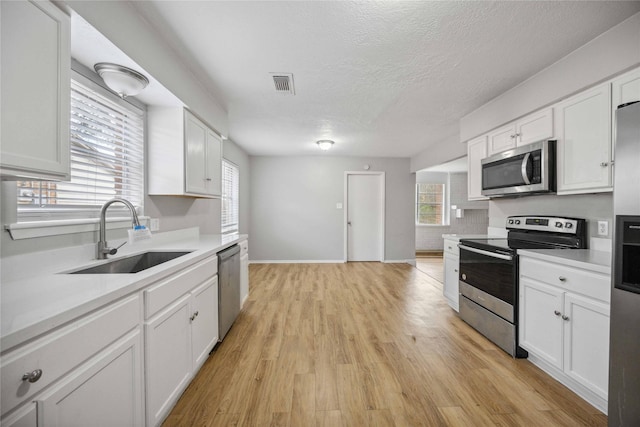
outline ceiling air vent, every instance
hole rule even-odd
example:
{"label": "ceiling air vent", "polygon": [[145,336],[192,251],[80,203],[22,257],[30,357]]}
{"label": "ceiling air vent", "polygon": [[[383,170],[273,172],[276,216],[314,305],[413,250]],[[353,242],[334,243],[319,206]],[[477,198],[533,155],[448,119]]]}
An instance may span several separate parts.
{"label": "ceiling air vent", "polygon": [[294,95],[295,93],[293,81],[293,74],[289,73],[270,73],[271,77],[272,76],[275,87],[276,92],[280,94],[289,95]]}

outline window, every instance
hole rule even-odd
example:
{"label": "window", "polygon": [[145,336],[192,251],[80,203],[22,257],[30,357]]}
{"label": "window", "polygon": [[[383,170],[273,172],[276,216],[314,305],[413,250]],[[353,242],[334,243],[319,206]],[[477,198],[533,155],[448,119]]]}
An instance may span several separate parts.
{"label": "window", "polygon": [[18,219],[22,221],[31,219],[84,218],[97,216],[102,205],[108,200],[115,197],[125,198],[140,210],[143,206],[144,194],[144,112],[124,101],[98,92],[99,88],[89,82],[85,86],[74,79],[71,83],[71,117],[70,121],[71,169],[71,178],[68,182],[22,181],[17,183],[18,202]]}
{"label": "window", "polygon": [[234,164],[224,159],[222,160],[222,196],[221,233],[231,233],[238,232],[239,222],[239,168]]}
{"label": "window", "polygon": [[425,184],[421,183],[416,185],[416,223],[419,225],[446,225],[445,208],[445,184]]}

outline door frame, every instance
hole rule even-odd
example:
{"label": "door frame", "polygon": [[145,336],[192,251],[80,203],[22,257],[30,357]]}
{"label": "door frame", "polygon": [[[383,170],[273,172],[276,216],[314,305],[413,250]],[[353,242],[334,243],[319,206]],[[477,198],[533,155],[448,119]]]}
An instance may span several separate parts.
{"label": "door frame", "polygon": [[384,263],[385,257],[385,217],[386,195],[386,176],[384,171],[345,171],[344,176],[344,218],[343,225],[344,245],[343,249],[344,259],[344,263],[348,262],[348,211],[349,207],[348,202],[348,180],[350,175],[375,175],[381,177],[381,193],[379,210],[380,208],[380,221],[379,225],[380,233],[380,248],[379,261]]}

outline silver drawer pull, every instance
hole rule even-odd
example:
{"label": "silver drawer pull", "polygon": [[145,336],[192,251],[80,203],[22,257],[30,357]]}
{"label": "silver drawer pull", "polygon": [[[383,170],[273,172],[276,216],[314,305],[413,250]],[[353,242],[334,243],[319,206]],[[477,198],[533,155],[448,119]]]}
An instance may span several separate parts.
{"label": "silver drawer pull", "polygon": [[562,318],[563,320],[568,321],[570,318],[567,316],[563,315]]}
{"label": "silver drawer pull", "polygon": [[561,313],[559,311],[555,310],[554,309],[554,313],[556,316],[560,316]]}
{"label": "silver drawer pull", "polygon": [[22,381],[29,381],[30,383],[34,383],[38,381],[41,377],[43,372],[41,369],[37,369],[33,371],[26,373],[22,376]]}
{"label": "silver drawer pull", "polygon": [[458,273],[458,269],[454,269],[454,272]]}
{"label": "silver drawer pull", "polygon": [[564,282],[566,281],[566,277],[562,276],[559,276],[559,281]]}

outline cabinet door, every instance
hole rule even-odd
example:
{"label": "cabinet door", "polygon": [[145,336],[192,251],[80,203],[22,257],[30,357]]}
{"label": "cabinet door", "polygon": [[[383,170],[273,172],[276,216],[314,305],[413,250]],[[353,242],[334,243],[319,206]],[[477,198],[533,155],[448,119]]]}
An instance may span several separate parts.
{"label": "cabinet door", "polygon": [[185,175],[185,193],[207,194],[207,187],[206,152],[208,133],[209,129],[199,120],[185,109]]}
{"label": "cabinet door", "polygon": [[446,253],[444,259],[444,282],[443,293],[449,304],[454,310],[459,311],[459,276],[458,272],[459,268],[459,257]]}
{"label": "cabinet door", "polygon": [[209,129],[207,130],[206,161],[206,193],[212,196],[221,196],[221,172],[222,150],[222,142],[219,136]]}
{"label": "cabinet door", "polygon": [[611,109],[610,85],[604,84],[557,104],[554,110],[556,127],[555,132],[558,142],[557,152],[558,162],[558,174],[557,185],[558,193],[582,193],[611,190]]}
{"label": "cabinet door", "polygon": [[84,365],[74,371],[37,399],[38,415],[38,424],[46,426],[124,426],[143,425],[143,405],[141,352],[142,348],[140,330],[136,329]]}
{"label": "cabinet door", "polygon": [[564,366],[565,373],[606,400],[608,388],[609,352],[609,309],[608,305],[589,298],[567,293],[565,297],[564,312],[565,319],[564,324],[565,345]]}
{"label": "cabinet door", "polygon": [[[629,102],[640,101],[640,68],[639,68],[616,78],[612,82],[612,106],[613,142],[613,146],[615,146],[616,136],[616,131],[615,112],[618,106]],[[612,153],[616,153],[614,149]]]}
{"label": "cabinet door", "polygon": [[69,172],[70,62],[70,30],[69,17],[50,2],[4,1],[0,3],[1,13],[1,85],[2,89],[1,104],[1,174],[5,177],[17,177],[51,179],[68,179]]}
{"label": "cabinet door", "polygon": [[145,344],[146,398],[147,425],[152,426],[158,425],[167,415],[190,381],[192,374],[191,337],[190,317],[192,313],[190,307],[190,295],[185,295],[167,308],[160,312],[145,324]]}
{"label": "cabinet door", "polygon": [[206,360],[210,352],[218,340],[218,284],[217,275],[192,291],[192,312],[191,316],[192,338],[192,349],[194,370],[197,370]]}
{"label": "cabinet door", "polygon": [[557,368],[562,369],[562,353],[563,339],[562,332],[563,290],[521,277],[520,279],[519,298],[520,305],[519,310],[519,329],[520,345],[525,349],[543,359]]}
{"label": "cabinet door", "polygon": [[517,145],[520,146],[540,141],[552,139],[553,137],[553,109],[549,108],[535,113],[518,120],[516,128],[517,140]]}
{"label": "cabinet door", "polygon": [[30,402],[18,410],[7,417],[2,419],[0,423],[4,427],[37,427],[37,408],[35,402]]}
{"label": "cabinet door", "polygon": [[468,160],[468,200],[482,200],[488,198],[481,194],[482,184],[482,177],[481,160],[487,156],[487,136],[484,136],[471,140],[467,144]]}
{"label": "cabinet door", "polygon": [[249,259],[248,254],[243,254],[240,259],[240,300],[241,308],[247,297],[249,292]]}
{"label": "cabinet door", "polygon": [[489,156],[499,152],[507,150],[516,146],[516,130],[515,123],[512,123],[492,131],[488,135],[488,154]]}

